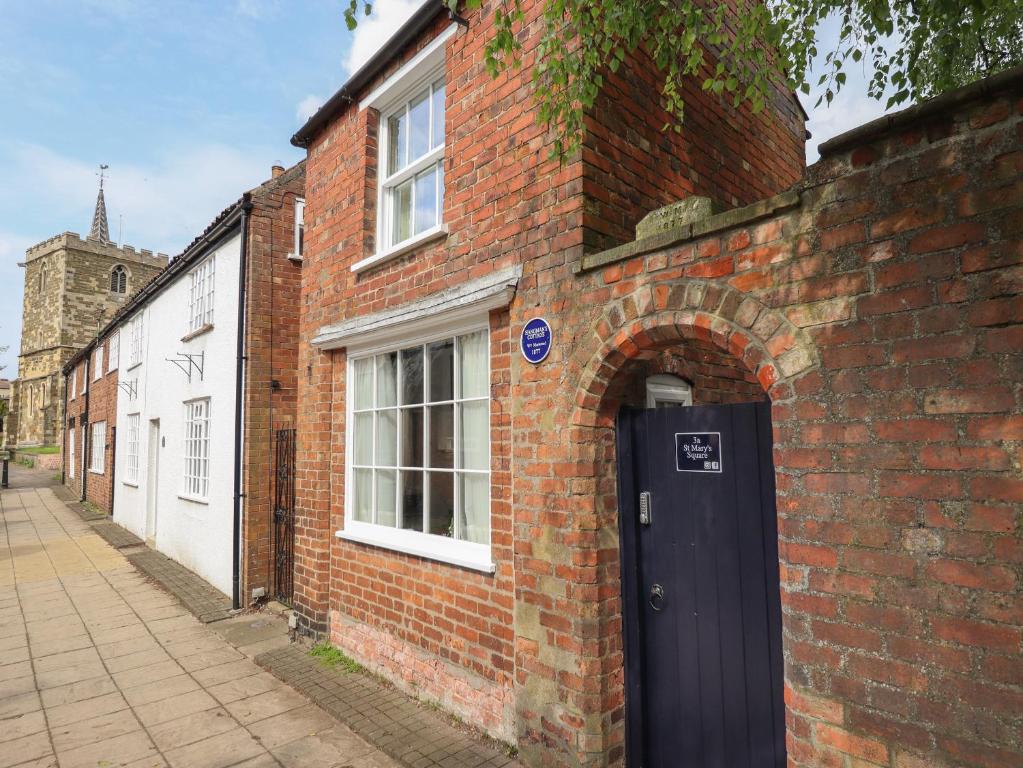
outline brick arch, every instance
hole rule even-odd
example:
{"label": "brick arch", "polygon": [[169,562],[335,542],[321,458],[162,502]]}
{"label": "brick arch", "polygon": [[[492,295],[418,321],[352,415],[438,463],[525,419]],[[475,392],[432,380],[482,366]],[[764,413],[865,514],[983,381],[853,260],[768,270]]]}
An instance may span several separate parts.
{"label": "brick arch", "polygon": [[756,377],[775,411],[794,396],[793,381],[818,366],[819,357],[811,337],[776,310],[734,288],[709,281],[680,280],[672,283],[641,287],[604,308],[594,326],[594,342],[575,357],[578,384],[568,448],[581,492],[593,494],[592,502],[578,505],[584,511],[574,523],[575,544],[591,554],[597,567],[592,601],[582,608],[590,635],[601,640],[589,646],[584,636],[577,640],[595,656],[588,661],[599,670],[599,691],[579,715],[599,729],[610,766],[622,766],[624,761],[624,657],[621,643],[620,556],[617,521],[618,511],[614,463],[615,380],[634,360],[656,357],[660,351],[693,339],[709,343],[723,354],[739,360]]}
{"label": "brick arch", "polygon": [[756,377],[773,403],[792,396],[791,381],[816,366],[819,359],[814,343],[807,333],[790,322],[785,315],[732,287],[711,282],[685,280],[677,283],[642,287],[605,308],[593,329],[599,343],[581,369],[572,424],[582,426],[597,424],[609,385],[626,362],[673,344],[698,339],[712,343],[723,352],[741,361]]}

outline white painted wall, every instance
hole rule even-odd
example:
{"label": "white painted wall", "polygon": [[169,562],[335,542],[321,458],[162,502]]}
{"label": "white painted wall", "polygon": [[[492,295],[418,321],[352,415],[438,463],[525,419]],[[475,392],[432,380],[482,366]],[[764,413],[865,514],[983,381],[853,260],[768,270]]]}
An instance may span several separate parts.
{"label": "white painted wall", "polygon": [[[183,272],[172,284],[138,310],[145,313],[142,363],[130,369],[131,315],[121,326],[116,458],[117,483],[113,515],[115,521],[142,538],[146,537],[149,432],[152,420],[159,419],[161,442],[158,458],[157,509],[154,548],[187,567],[228,595],[232,587],[233,490],[239,263],[241,238],[237,235],[210,253],[216,253],[213,329],[189,341],[181,341],[189,332],[190,270]],[[208,501],[203,503],[183,498],[184,472],[185,402],[200,397],[210,397],[210,461]],[[127,416],[140,413],[138,483],[127,483]],[[193,369],[191,380],[167,358],[178,357],[180,352],[205,353],[203,377]],[[129,397],[126,382],[135,382],[136,397]]]}

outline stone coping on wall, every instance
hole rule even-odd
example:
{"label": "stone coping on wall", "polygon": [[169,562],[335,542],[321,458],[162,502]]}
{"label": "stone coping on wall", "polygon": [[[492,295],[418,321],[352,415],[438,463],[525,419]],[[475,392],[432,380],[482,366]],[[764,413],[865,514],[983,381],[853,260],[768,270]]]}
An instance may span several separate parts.
{"label": "stone coping on wall", "polygon": [[604,267],[610,264],[668,248],[717,231],[725,230],[767,218],[799,206],[801,202],[803,188],[797,187],[790,190],[747,206],[730,210],[698,221],[668,230],[656,235],[640,239],[600,252],[584,256],[573,265],[573,273],[579,274]]}

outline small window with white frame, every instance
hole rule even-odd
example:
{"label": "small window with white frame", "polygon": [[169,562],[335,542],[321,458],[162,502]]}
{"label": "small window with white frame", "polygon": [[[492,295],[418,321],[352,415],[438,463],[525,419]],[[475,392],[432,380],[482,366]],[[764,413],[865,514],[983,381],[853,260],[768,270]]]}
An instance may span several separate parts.
{"label": "small window with white frame", "polygon": [[304,252],[304,220],[305,200],[301,198],[297,198],[295,202],[294,223],[294,240],[292,256],[296,259],[302,259]]}
{"label": "small window with white frame", "polygon": [[69,430],[68,445],[68,474],[71,479],[75,478],[75,459],[76,451],[75,428],[71,427]]}
{"label": "small window with white frame", "polygon": [[100,421],[91,424],[91,442],[89,471],[95,474],[103,474],[105,470],[106,430],[106,421]]}
{"label": "small window with white frame", "polygon": [[657,374],[646,378],[646,408],[673,407],[684,407],[693,405],[692,386],[686,381],[671,374]]}
{"label": "small window with white frame", "polygon": [[103,375],[103,348],[102,344],[99,344],[94,351],[93,356],[93,380],[99,380]]}
{"label": "small window with white frame", "polygon": [[345,533],[416,554],[485,569],[490,566],[490,430],[489,337],[486,328],[352,359],[349,368],[350,454]]}
{"label": "small window with white frame", "polygon": [[213,323],[215,263],[215,256],[210,256],[190,272],[190,307],[189,314],[190,320],[189,331],[195,331]]}
{"label": "small window with white frame", "polygon": [[108,354],[107,371],[111,372],[117,369],[119,365],[120,332],[118,331],[109,337],[108,346],[109,344]]}
{"label": "small window with white frame", "polygon": [[77,387],[78,371],[77,366],[71,371],[70,377],[70,399],[73,400],[77,397]]}
{"label": "small window with white frame", "polygon": [[132,484],[137,484],[139,471],[139,448],[140,414],[136,413],[127,415],[126,438],[126,449],[125,482]]}
{"label": "small window with white frame", "polygon": [[209,485],[209,464],[210,454],[209,449],[210,437],[210,398],[185,402],[184,467],[184,482],[183,495],[193,500],[204,501],[208,499]]}
{"label": "small window with white frame", "polygon": [[382,132],[380,164],[378,250],[382,252],[398,249],[404,244],[439,230],[443,222],[445,127],[445,80],[441,77],[419,87],[399,106],[386,113],[381,121]]}
{"label": "small window with white frame", "polygon": [[144,313],[140,311],[131,321],[130,328],[129,367],[134,367],[142,362],[143,345],[144,335]]}

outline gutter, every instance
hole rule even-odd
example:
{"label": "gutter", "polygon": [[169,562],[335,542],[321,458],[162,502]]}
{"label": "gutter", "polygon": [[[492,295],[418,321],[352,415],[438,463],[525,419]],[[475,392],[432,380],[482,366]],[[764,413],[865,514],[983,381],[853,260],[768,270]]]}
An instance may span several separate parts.
{"label": "gutter", "polygon": [[243,439],[243,401],[245,356],[245,324],[247,317],[245,304],[246,298],[249,217],[252,209],[251,194],[247,191],[241,200],[240,231],[241,236],[239,266],[237,341],[235,404],[234,496],[233,503],[232,587],[232,608],[237,609],[241,608],[240,582],[241,558],[241,543],[240,539],[243,495],[241,482]]}
{"label": "gutter", "polygon": [[455,16],[441,0],[427,0],[397,31],[376,54],[350,77],[346,83],[292,136],[291,144],[300,148],[307,148],[318,133],[338,114],[348,105],[354,102],[359,92],[385,68],[401,50],[418,37],[423,30],[442,12],[447,11],[452,19],[467,26],[465,20]]}

